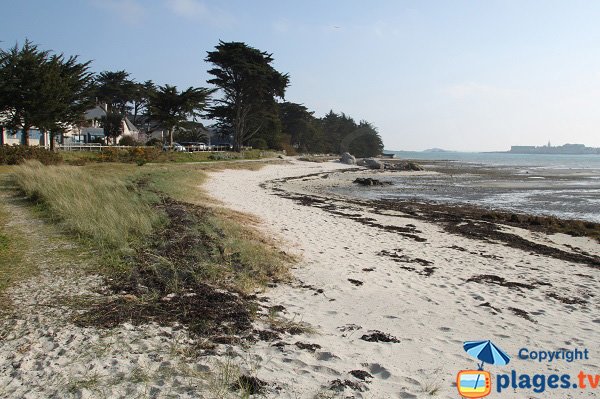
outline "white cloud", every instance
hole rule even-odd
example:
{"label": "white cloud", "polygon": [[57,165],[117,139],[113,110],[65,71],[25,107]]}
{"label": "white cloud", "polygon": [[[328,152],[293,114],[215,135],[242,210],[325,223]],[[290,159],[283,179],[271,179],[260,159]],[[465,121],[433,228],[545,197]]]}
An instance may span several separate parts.
{"label": "white cloud", "polygon": [[166,0],[166,4],[169,10],[176,15],[191,20],[201,20],[216,26],[223,27],[231,26],[234,22],[233,16],[222,9],[210,6],[199,0]]}

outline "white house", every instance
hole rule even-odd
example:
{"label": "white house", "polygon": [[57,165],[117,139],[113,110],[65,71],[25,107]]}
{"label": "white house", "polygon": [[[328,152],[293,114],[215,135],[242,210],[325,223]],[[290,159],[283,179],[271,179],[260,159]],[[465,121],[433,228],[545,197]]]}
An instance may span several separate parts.
{"label": "white house", "polygon": [[[95,142],[105,142],[106,138],[101,123],[102,118],[107,115],[106,107],[103,105],[98,105],[87,111],[84,116],[86,121],[85,126],[75,126],[73,127],[63,134],[62,143],[65,144],[77,144]],[[139,130],[126,116],[122,122],[123,132],[121,136],[117,137],[117,143],[123,136],[132,136],[136,141],[144,138],[139,136]]]}
{"label": "white house", "polygon": [[[63,144],[78,144],[94,142],[105,142],[105,137],[104,130],[100,125],[101,119],[107,114],[104,106],[98,105],[84,113],[86,122],[83,126],[72,126],[63,133],[62,138],[55,138]],[[1,115],[0,117],[0,145],[17,145],[21,144],[22,138],[22,131],[20,130],[13,132],[1,126]],[[34,127],[29,130],[29,139],[28,144],[32,146],[43,146],[49,149],[50,143],[49,132],[43,132]],[[146,137],[140,137],[139,129],[126,117],[122,120],[123,128],[123,134],[117,138],[117,141],[126,136],[130,136],[137,140],[144,140]]]}

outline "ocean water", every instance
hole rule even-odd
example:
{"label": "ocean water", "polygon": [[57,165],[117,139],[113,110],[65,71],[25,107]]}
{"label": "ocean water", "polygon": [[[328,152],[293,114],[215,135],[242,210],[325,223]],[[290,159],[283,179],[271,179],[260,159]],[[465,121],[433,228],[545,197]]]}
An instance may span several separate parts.
{"label": "ocean water", "polygon": [[443,153],[397,152],[396,158],[417,160],[428,170],[440,172],[432,175],[387,176],[381,179],[391,181],[393,185],[364,190],[351,190],[341,194],[370,198],[393,200],[398,199],[474,205],[494,209],[530,214],[557,216],[561,218],[586,220],[600,223],[600,155],[535,155],[490,153]]}
{"label": "ocean water", "polygon": [[588,169],[600,171],[600,155],[579,155],[521,154],[499,153],[457,152],[421,152],[399,151],[387,151],[386,149],[385,153],[395,153],[397,158],[403,159],[426,160],[443,160],[473,164],[478,164],[501,167],[501,166],[556,169]]}

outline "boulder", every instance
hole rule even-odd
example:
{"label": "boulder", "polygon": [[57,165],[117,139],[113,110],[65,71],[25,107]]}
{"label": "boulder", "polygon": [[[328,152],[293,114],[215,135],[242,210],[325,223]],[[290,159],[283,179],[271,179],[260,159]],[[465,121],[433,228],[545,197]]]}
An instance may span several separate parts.
{"label": "boulder", "polygon": [[341,157],[340,160],[340,162],[345,164],[352,165],[356,165],[356,160],[354,156],[347,152],[344,152]]}
{"label": "boulder", "polygon": [[403,161],[401,162],[389,163],[385,163],[384,165],[384,169],[388,170],[401,171],[420,171],[424,170],[423,167],[418,164],[414,162],[408,161]]}
{"label": "boulder", "polygon": [[365,166],[370,169],[380,170],[385,168],[383,163],[372,158],[367,158],[363,160],[364,162],[364,166]]}
{"label": "boulder", "polygon": [[352,182],[365,186],[378,186],[391,185],[392,183],[391,182],[376,180],[378,179],[368,178],[357,178]]}

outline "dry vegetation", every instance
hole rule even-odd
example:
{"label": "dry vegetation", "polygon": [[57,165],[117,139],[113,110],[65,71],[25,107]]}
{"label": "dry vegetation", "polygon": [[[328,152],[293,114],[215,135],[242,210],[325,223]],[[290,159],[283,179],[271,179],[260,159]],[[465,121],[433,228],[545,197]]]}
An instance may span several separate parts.
{"label": "dry vegetation", "polygon": [[118,173],[104,174],[100,175],[84,169],[68,166],[46,166],[37,161],[30,161],[14,169],[15,182],[23,192],[45,210],[52,220],[58,221],[70,232],[91,240],[98,246],[119,248],[132,243],[134,239],[148,235],[158,223],[159,217],[142,197],[133,191],[131,184]]}
{"label": "dry vegetation", "polygon": [[71,235],[75,234],[84,243],[101,254],[101,266],[98,272],[104,275],[114,294],[101,303],[94,303],[90,311],[78,317],[77,324],[110,327],[122,322],[145,323],[151,321],[168,323],[179,322],[189,326],[190,332],[205,336],[242,335],[251,331],[251,322],[255,305],[250,294],[274,281],[288,278],[288,265],[293,259],[277,248],[254,228],[255,221],[249,216],[227,210],[214,203],[200,188],[207,171],[231,167],[256,169],[262,166],[256,162],[205,164],[150,164],[139,167],[131,164],[95,163],[82,166],[45,166],[36,161],[29,161],[14,168],[14,181],[18,188],[29,197],[50,220],[58,223]]}

